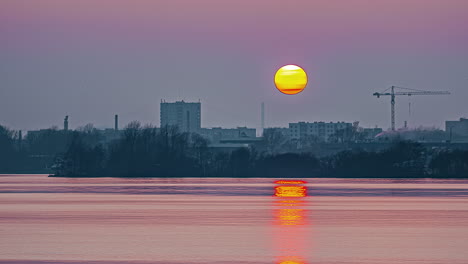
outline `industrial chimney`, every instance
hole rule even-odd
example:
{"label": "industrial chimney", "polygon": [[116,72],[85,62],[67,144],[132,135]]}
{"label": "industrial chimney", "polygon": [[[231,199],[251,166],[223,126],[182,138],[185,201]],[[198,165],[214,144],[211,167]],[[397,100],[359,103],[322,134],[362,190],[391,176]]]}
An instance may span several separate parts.
{"label": "industrial chimney", "polygon": [[264,102],[262,102],[261,105],[261,132],[262,134],[261,134],[263,137],[263,134],[265,127],[265,111]]}
{"label": "industrial chimney", "polygon": [[115,117],[114,124],[115,122],[114,127],[115,131],[118,131],[118,115],[115,115]]}
{"label": "industrial chimney", "polygon": [[64,131],[68,131],[68,116],[65,116],[64,123]]}

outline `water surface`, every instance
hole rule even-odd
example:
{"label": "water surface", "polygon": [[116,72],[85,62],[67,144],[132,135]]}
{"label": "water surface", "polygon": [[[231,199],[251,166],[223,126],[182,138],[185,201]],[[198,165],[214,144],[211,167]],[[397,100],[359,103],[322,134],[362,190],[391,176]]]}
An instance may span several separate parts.
{"label": "water surface", "polygon": [[69,263],[85,263],[106,264],[111,263],[224,264],[243,263],[324,264],[329,263],[350,264],[365,263],[382,264],[409,263],[413,264],[468,263],[468,180],[336,179],[307,179],[307,197],[276,197],[274,179],[214,179],[180,178],[172,179],[50,178],[45,175],[0,175],[0,263]]}

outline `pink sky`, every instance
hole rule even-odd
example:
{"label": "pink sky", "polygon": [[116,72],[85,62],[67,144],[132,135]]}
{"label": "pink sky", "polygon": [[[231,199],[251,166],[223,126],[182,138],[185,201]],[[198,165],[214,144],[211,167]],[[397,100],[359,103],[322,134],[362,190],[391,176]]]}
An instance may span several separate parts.
{"label": "pink sky", "polygon": [[[0,111],[19,112],[17,108],[39,107],[36,101],[23,102],[21,98],[32,93],[61,95],[65,99],[78,98],[92,104],[89,112],[81,108],[77,99],[67,104],[53,102],[50,110],[45,109],[32,120],[26,113],[1,121],[16,127],[26,128],[54,122],[66,113],[73,115],[76,123],[91,122],[104,125],[114,112],[124,113],[124,120],[138,119],[155,123],[159,122],[157,100],[163,98],[170,100],[177,99],[179,87],[185,87],[183,94],[188,100],[201,98],[209,112],[214,108],[219,115],[207,112],[203,118],[206,126],[218,125],[229,126],[244,125],[257,126],[258,120],[251,115],[263,100],[271,107],[271,125],[285,125],[293,119],[347,121],[360,120],[369,125],[387,126],[387,103],[363,96],[392,84],[430,90],[449,89],[459,93],[455,101],[442,101],[449,106],[429,117],[420,115],[421,125],[435,124],[441,125],[445,119],[453,119],[466,114],[468,110],[458,98],[467,95],[465,89],[468,76],[465,62],[468,55],[468,0],[313,0],[295,1],[259,0],[255,1],[187,0],[153,1],[131,0],[3,0],[0,4],[0,53],[5,70],[0,72],[7,93],[13,100],[0,99]],[[311,72],[310,92],[299,97],[287,98],[281,97],[270,87],[272,72],[280,66],[291,63],[299,64]],[[236,104],[215,103],[226,97],[246,101],[251,108],[219,111],[224,108],[235,109]],[[92,100],[75,90],[85,82],[95,94]],[[330,105],[330,101],[344,108],[338,108],[335,114],[321,113],[322,108]],[[107,98],[109,91],[115,92],[107,113],[100,103]],[[426,105],[421,102],[421,112],[430,111],[431,98]],[[292,104],[297,108],[288,114],[281,109]],[[249,99],[244,98],[253,87],[259,90]],[[131,91],[125,91],[123,83],[133,85]],[[353,93],[342,87],[357,86]],[[126,102],[131,92],[136,102]],[[378,111],[367,111],[364,107],[378,107]],[[293,112],[305,113],[296,117]],[[312,117],[306,113],[319,113]],[[49,100],[44,95],[40,100]]]}
{"label": "pink sky", "polygon": [[157,39],[172,45],[176,42],[193,41],[198,44],[210,46],[211,43],[262,47],[272,42],[280,46],[291,46],[299,48],[314,43],[319,47],[337,46],[339,41],[346,41],[348,45],[354,45],[367,47],[375,44],[407,47],[412,46],[438,47],[449,41],[451,47],[463,48],[468,41],[465,27],[468,23],[468,1],[460,0],[351,0],[344,1],[330,0],[280,1],[272,0],[242,1],[196,0],[147,1],[137,0],[82,0],[78,1],[62,0],[43,0],[33,1],[7,0],[2,2],[2,7],[0,12],[2,35],[14,45],[35,37],[35,33],[49,34],[54,38],[43,40],[45,45],[49,42],[64,41],[70,37],[81,38],[95,38],[104,41],[117,41],[147,40],[150,45]]}

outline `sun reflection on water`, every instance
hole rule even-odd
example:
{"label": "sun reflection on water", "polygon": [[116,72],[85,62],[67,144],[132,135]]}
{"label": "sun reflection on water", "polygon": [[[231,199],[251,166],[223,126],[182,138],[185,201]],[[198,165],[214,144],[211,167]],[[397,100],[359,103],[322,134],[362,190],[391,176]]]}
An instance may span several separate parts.
{"label": "sun reflection on water", "polygon": [[278,263],[280,264],[306,264],[304,262],[290,261],[284,261],[282,262]]}
{"label": "sun reflection on water", "polygon": [[307,182],[296,180],[279,180],[274,183],[278,185],[274,187],[276,200],[274,202],[274,223],[275,231],[274,238],[276,250],[278,253],[277,264],[306,264],[304,257],[307,245],[306,240],[306,227],[308,226],[306,205],[307,187],[303,185]]}
{"label": "sun reflection on water", "polygon": [[308,194],[306,192],[307,190],[305,186],[276,186],[275,189],[275,196],[280,197],[304,197]]}

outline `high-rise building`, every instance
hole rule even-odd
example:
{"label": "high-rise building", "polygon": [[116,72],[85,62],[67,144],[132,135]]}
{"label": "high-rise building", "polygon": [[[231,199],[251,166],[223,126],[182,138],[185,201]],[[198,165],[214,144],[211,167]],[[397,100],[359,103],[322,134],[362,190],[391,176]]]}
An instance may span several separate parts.
{"label": "high-rise building", "polygon": [[198,132],[201,127],[201,102],[186,102],[182,101],[170,102],[161,101],[160,108],[160,123],[161,127],[168,126],[177,126],[181,132]]}

